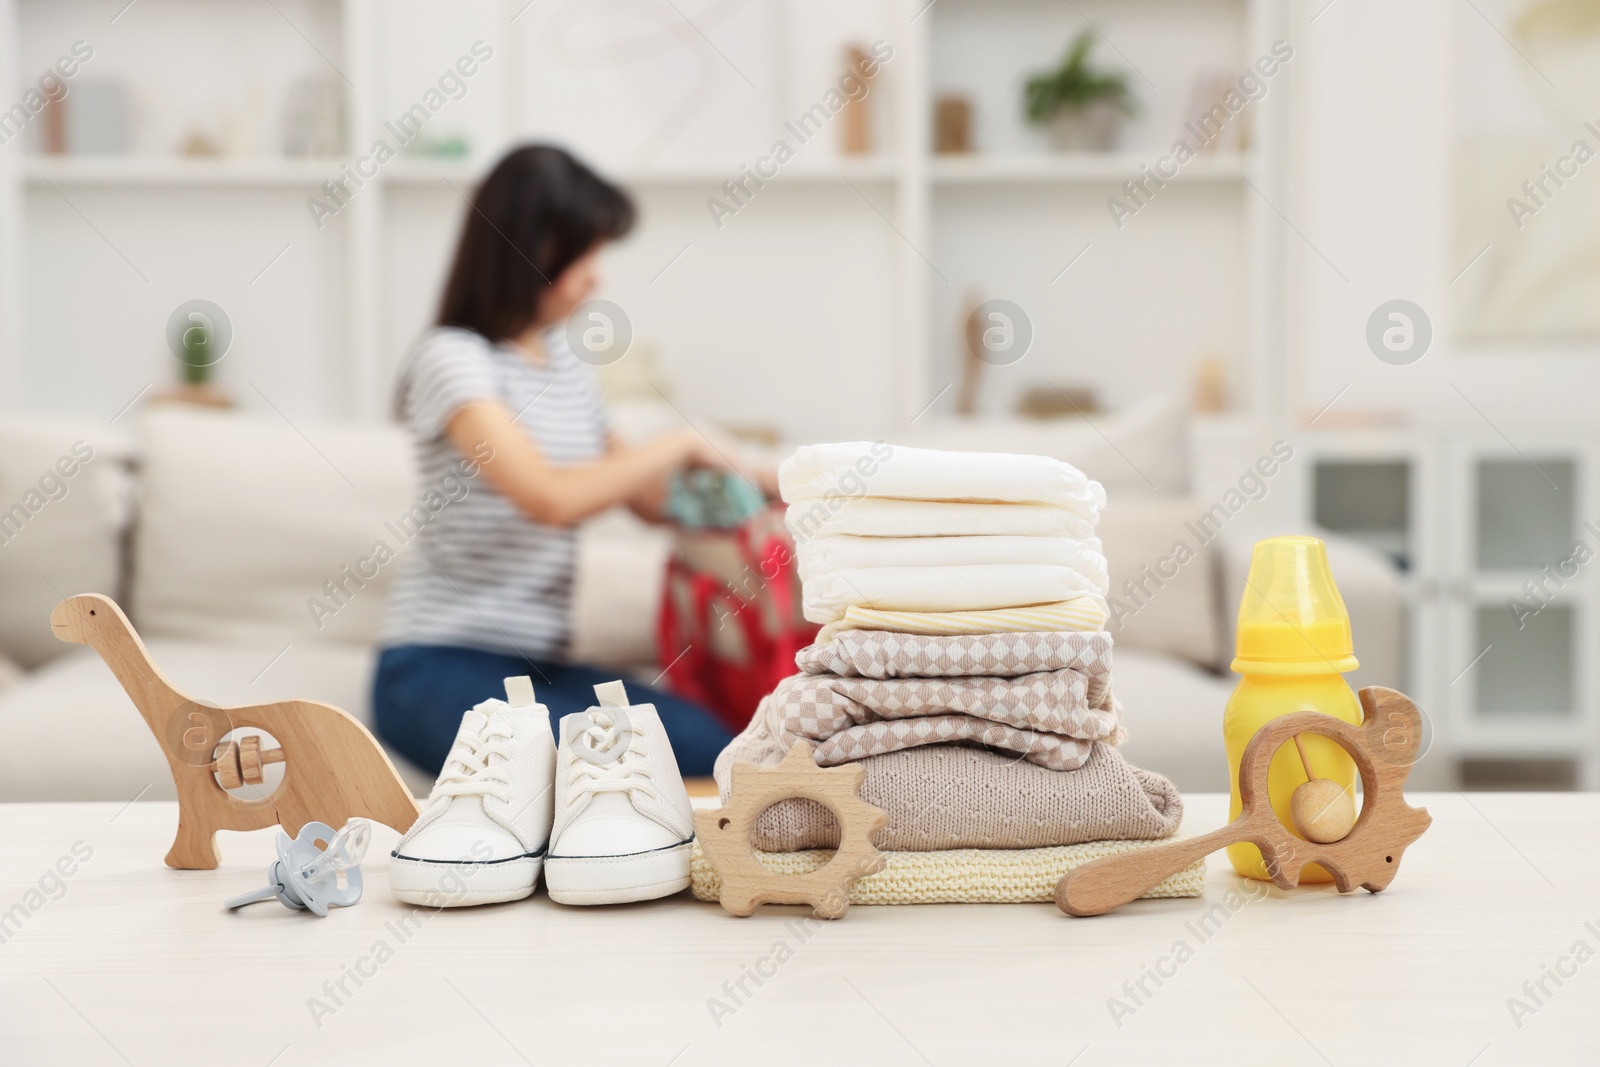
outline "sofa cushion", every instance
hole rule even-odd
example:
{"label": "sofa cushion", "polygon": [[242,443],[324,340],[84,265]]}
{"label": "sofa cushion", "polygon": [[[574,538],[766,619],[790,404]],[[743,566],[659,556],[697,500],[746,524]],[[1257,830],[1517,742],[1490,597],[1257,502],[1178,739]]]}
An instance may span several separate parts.
{"label": "sofa cushion", "polygon": [[571,615],[572,634],[568,653],[574,661],[604,666],[621,667],[657,662],[657,625],[665,582],[666,565],[672,551],[672,535],[666,529],[648,525],[620,506],[602,513],[579,527]]}
{"label": "sofa cushion", "polygon": [[[142,468],[139,524],[134,543],[131,614],[144,635],[277,648],[314,641],[375,642],[381,625],[386,590],[407,549],[401,518],[413,504],[412,450],[402,431],[389,425],[295,426],[280,418],[165,407],[148,411],[139,424]],[[397,557],[381,565],[370,562],[380,541]]]}
{"label": "sofa cushion", "polygon": [[[0,802],[118,800],[175,798],[173,782],[159,746],[145,722],[95,651],[81,646],[70,646],[71,652],[34,671],[0,696]],[[280,656],[281,646],[220,646],[209,643],[156,638],[146,642],[153,660],[173,685],[197,699],[227,708],[295,698],[313,699],[339,706],[370,726],[370,691],[374,651],[348,644],[296,645]],[[396,757],[395,764],[414,792],[427,793],[431,780]]]}
{"label": "sofa cushion", "polygon": [[48,624],[50,610],[65,596],[92,591],[117,595],[123,538],[130,511],[129,436],[117,426],[66,419],[7,419],[0,423],[0,652],[29,668],[67,651],[69,647],[55,639]]}
{"label": "sofa cushion", "polygon": [[895,443],[956,451],[986,451],[1045,455],[1075,465],[1104,486],[1113,500],[1128,494],[1182,494],[1190,490],[1188,409],[1176,398],[1158,396],[1120,411],[1094,414],[1092,420],[1073,417],[1039,420],[1012,418],[930,419],[909,433],[895,436]]}
{"label": "sofa cushion", "polygon": [[1222,726],[1223,709],[1238,679],[1233,675],[1220,676],[1169,656],[1118,643],[1113,652],[1112,690],[1123,709],[1123,721],[1128,737],[1119,748],[1132,765],[1166,775],[1181,791],[1227,792],[1230,784]]}
{"label": "sofa cushion", "polygon": [[1142,648],[1171,655],[1211,670],[1226,662],[1222,645],[1223,624],[1216,531],[1199,523],[1207,505],[1189,497],[1128,495],[1113,496],[1102,514],[1098,530],[1108,564],[1111,585],[1108,601],[1112,614],[1106,628],[1113,634],[1118,648]]}

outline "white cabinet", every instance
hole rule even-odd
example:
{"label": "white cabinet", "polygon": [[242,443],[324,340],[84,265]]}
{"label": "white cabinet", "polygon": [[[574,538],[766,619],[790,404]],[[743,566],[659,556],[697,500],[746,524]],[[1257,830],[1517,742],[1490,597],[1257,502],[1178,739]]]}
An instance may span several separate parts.
{"label": "white cabinet", "polygon": [[1507,426],[1506,432],[1451,429],[1317,435],[1310,445],[1303,499],[1313,521],[1389,553],[1403,572],[1409,616],[1409,690],[1432,719],[1441,753],[1466,765],[1494,764],[1501,772],[1523,765],[1548,776],[1551,763],[1569,769],[1571,784],[1600,788],[1600,701],[1592,665],[1597,644],[1595,570],[1600,558],[1597,440],[1583,432]]}
{"label": "white cabinet", "polygon": [[1600,786],[1600,752],[1592,660],[1583,650],[1594,648],[1594,555],[1600,543],[1584,526],[1594,510],[1595,447],[1592,441],[1518,433],[1515,447],[1499,437],[1457,442],[1450,447],[1447,471],[1455,520],[1462,524],[1461,535],[1448,541],[1453,553],[1442,590],[1447,602],[1447,656],[1457,656],[1464,672],[1445,691],[1459,752],[1478,758],[1527,757],[1574,758],[1584,784]]}

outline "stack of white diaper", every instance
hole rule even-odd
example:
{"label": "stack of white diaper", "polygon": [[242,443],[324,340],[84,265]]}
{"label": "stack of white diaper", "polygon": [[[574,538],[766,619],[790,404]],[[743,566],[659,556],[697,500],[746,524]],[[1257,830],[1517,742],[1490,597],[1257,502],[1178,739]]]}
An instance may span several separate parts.
{"label": "stack of white diaper", "polygon": [[[863,442],[803,446],[779,467],[781,498],[789,505],[786,521],[796,541],[806,619],[831,626],[874,618],[891,624],[873,628],[915,630],[936,625],[939,619],[891,616],[1044,609],[1078,619],[1073,629],[1100,630],[1106,617],[1107,567],[1095,527],[1106,498],[1102,487],[1070,464],[1040,456],[948,452]],[[1036,615],[1007,626],[1004,615],[989,619],[983,630],[1065,628],[1039,625]]]}
{"label": "stack of white diaper", "polygon": [[[1113,636],[1106,631],[1107,566],[1095,531],[1105,499],[1103,488],[1070,464],[1038,456],[940,452],[867,442],[803,447],[778,470],[788,526],[795,539],[806,619],[824,624],[812,644],[796,653],[798,674],[780,681],[717,760],[715,775],[724,804],[732,798],[732,769],[741,764],[776,766],[798,743],[808,744],[817,765],[860,767],[859,795],[888,815],[873,842],[891,856],[940,865],[940,876],[913,876],[907,900],[973,900],[994,886],[994,875],[972,861],[1048,864],[1061,846],[1128,847],[1125,842],[1169,837],[1181,824],[1182,800],[1170,781],[1129,765],[1115,746],[1124,738],[1122,706],[1112,693]],[[754,822],[750,844],[764,852],[812,857],[839,846],[838,821],[816,800],[794,797],[772,805]],[[697,881],[696,895],[712,900],[716,891]]]}

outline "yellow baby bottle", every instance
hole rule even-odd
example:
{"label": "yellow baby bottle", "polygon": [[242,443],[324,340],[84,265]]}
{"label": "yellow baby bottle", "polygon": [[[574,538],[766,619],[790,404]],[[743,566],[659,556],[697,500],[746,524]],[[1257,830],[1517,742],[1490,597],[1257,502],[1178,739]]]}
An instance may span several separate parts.
{"label": "yellow baby bottle", "polygon": [[[1363,717],[1356,695],[1341,675],[1356,668],[1348,611],[1332,579],[1323,542],[1310,536],[1282,536],[1256,542],[1238,615],[1236,653],[1231,669],[1242,676],[1226,707],[1223,726],[1231,777],[1230,821],[1242,811],[1238,775],[1244,748],[1268,720],[1297,711],[1315,711],[1358,725]],[[1268,778],[1270,801],[1279,821],[1292,830],[1290,803],[1294,790],[1309,779],[1293,743],[1281,746],[1271,761]],[[1315,777],[1331,779],[1344,788],[1353,801],[1357,770],[1349,754],[1333,740],[1316,733],[1299,737]],[[1263,880],[1270,879],[1257,846],[1242,842],[1228,847],[1229,859],[1239,875]],[[1333,881],[1321,865],[1308,864],[1301,875],[1301,884]]]}

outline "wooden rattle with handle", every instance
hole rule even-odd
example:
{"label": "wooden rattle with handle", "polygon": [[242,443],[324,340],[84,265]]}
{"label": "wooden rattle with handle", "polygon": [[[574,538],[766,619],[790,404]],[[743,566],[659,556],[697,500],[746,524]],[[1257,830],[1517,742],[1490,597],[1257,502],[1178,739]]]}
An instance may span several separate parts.
{"label": "wooden rattle with handle", "polygon": [[[1273,882],[1284,889],[1294,888],[1306,863],[1317,862],[1332,875],[1339,892],[1350,892],[1358,885],[1375,893],[1387,887],[1397,872],[1402,852],[1432,824],[1426,810],[1409,806],[1403,798],[1403,784],[1419,754],[1422,720],[1414,704],[1399,691],[1369,686],[1358,693],[1365,717],[1359,727],[1316,712],[1291,713],[1270,721],[1249,741],[1240,764],[1241,813],[1229,824],[1208,834],[1098,859],[1070,872],[1058,883],[1055,900],[1062,911],[1075,916],[1096,916],[1140,897],[1168,877],[1214,851],[1235,843],[1250,842],[1260,849]],[[1336,842],[1313,842],[1297,837],[1281,824],[1271,806],[1267,780],[1270,763],[1279,746],[1302,732],[1323,734],[1341,744],[1355,760],[1364,784],[1364,804],[1353,828]]]}

